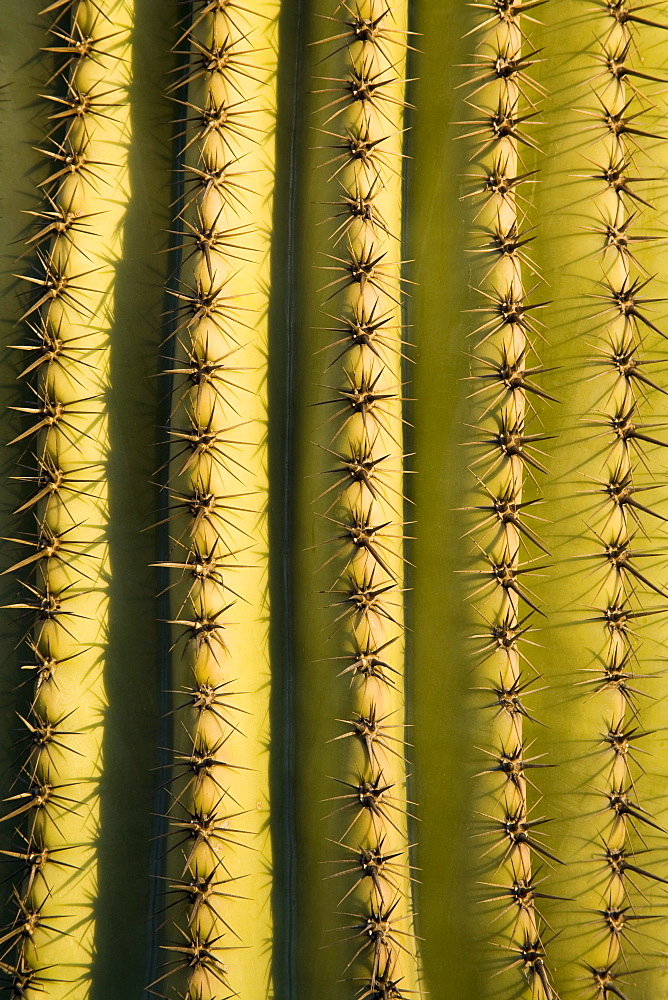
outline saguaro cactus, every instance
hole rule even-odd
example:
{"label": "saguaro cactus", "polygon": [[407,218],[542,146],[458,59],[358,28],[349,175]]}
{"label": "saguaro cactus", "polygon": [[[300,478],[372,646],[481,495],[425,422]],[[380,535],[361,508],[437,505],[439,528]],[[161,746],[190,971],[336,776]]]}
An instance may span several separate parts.
{"label": "saguaro cactus", "polygon": [[[103,472],[110,442],[103,398],[107,384],[113,265],[121,253],[126,167],[121,145],[128,135],[128,106],[124,99],[131,7],[121,3],[54,3],[43,12],[52,21],[46,51],[58,54],[57,89],[53,74],[46,84],[47,131],[39,151],[50,167],[38,186],[43,202],[28,210],[37,223],[20,258],[18,277],[25,292],[13,348],[23,354],[20,377],[25,401],[12,408],[25,416],[24,425],[8,444],[20,447],[20,478],[28,490],[16,513],[25,514],[33,529],[5,540],[17,549],[17,559],[3,571],[19,576],[19,597],[5,606],[24,612],[21,626],[35,684],[28,707],[17,715],[23,729],[18,743],[20,771],[5,802],[2,823],[16,827],[19,840],[12,856],[23,864],[23,876],[13,886],[10,904],[16,913],[2,936],[4,968],[9,972],[15,996],[47,991],[54,995],[85,995],[94,937],[93,903],[96,882],[95,843],[98,835],[102,724],[106,701],[103,673],[108,607],[105,580],[110,572],[107,551],[108,496]],[[109,147],[117,150],[110,163]]]}
{"label": "saguaro cactus", "polygon": [[[172,571],[171,594],[174,772],[168,823],[172,854],[167,961],[154,986],[173,978],[185,982],[186,995],[206,1000],[218,996],[221,988],[260,996],[270,988],[271,924],[269,901],[271,853],[266,821],[268,810],[267,766],[268,710],[266,520],[266,382],[268,253],[273,187],[274,21],[278,4],[269,1],[246,10],[232,3],[195,7],[175,46],[186,58],[169,90],[182,110],[180,170],[185,175],[175,230],[181,261],[175,286],[167,289],[176,303],[169,374],[174,383],[169,435],[173,446],[168,462],[170,556],[159,565]],[[240,945],[236,956],[226,956],[230,937]]]}
{"label": "saguaro cactus", "polygon": [[[369,2],[332,9],[320,3],[309,29],[312,90],[312,155],[305,166],[318,193],[302,206],[304,228],[311,234],[300,259],[299,377],[306,390],[300,394],[296,510],[303,510],[298,537],[298,574],[304,584],[294,595],[300,654],[295,722],[314,751],[297,764],[297,808],[304,821],[318,801],[323,820],[298,846],[298,865],[327,866],[327,878],[303,881],[303,907],[313,914],[297,941],[302,989],[313,992],[325,967],[343,995],[353,982],[369,992],[416,989],[417,971],[412,912],[408,824],[413,809],[407,801],[404,722],[404,593],[403,361],[406,357],[401,249],[402,217],[401,185],[404,127],[406,57],[410,38],[406,5]],[[309,963],[305,956],[315,946],[324,947],[322,964]],[[323,690],[323,670],[331,674]]]}
{"label": "saguaro cactus", "polygon": [[[550,589],[564,637],[544,656],[561,690],[567,682],[563,669],[555,670],[554,655],[563,655],[573,671],[570,720],[557,716],[552,724],[570,746],[565,762],[561,856],[569,865],[552,882],[560,893],[571,898],[572,930],[555,943],[562,958],[566,983],[579,975],[594,995],[662,991],[665,981],[658,942],[665,933],[657,903],[666,873],[659,859],[665,824],[661,694],[654,681],[656,642],[662,634],[666,589],[662,561],[661,422],[663,385],[656,362],[662,353],[660,277],[664,252],[655,212],[664,206],[655,163],[662,159],[661,98],[663,19],[621,5],[604,5],[589,14],[589,37],[572,73],[580,79],[569,112],[571,134],[577,136],[561,169],[573,203],[571,230],[562,252],[571,260],[551,294],[574,298],[570,344],[561,362],[565,370],[576,367],[579,391],[564,401],[564,432],[572,426],[579,444],[571,457],[560,447],[554,472],[563,509],[563,528],[551,530],[556,553],[569,546],[569,558],[555,577],[572,581],[559,597]],[[545,788],[552,795],[557,774],[547,776]],[[554,357],[562,350],[562,334],[556,335]]]}
{"label": "saguaro cactus", "polygon": [[617,0],[188,0],[6,0],[0,9],[2,157],[4,487],[0,515],[1,858],[7,869],[0,941],[1,990],[9,998],[259,1000],[271,996],[404,1000],[415,997],[654,1000],[666,994],[667,778],[665,503],[665,164],[668,9]]}
{"label": "saguaro cactus", "polygon": [[533,814],[528,795],[539,791],[540,770],[548,765],[527,736],[525,723],[532,719],[527,703],[535,683],[533,660],[523,649],[535,617],[544,614],[531,587],[538,560],[550,555],[539,534],[541,520],[534,511],[538,501],[531,488],[546,472],[539,420],[543,402],[556,401],[540,385],[538,332],[546,328],[540,321],[542,277],[533,255],[531,189],[537,171],[527,167],[527,153],[537,152],[537,103],[545,93],[532,77],[538,54],[531,44],[534,4],[491,19],[486,11],[468,35],[478,40],[467,102],[474,114],[460,137],[475,146],[471,157],[477,168],[465,178],[470,187],[464,196],[475,204],[476,245],[469,249],[482,260],[474,292],[481,303],[473,308],[471,399],[475,406],[474,448],[479,452],[469,466],[478,484],[468,533],[478,553],[470,573],[475,581],[470,596],[480,614],[481,629],[475,634],[485,682],[483,689],[493,711],[481,749],[488,760],[476,777],[490,776],[480,808],[489,829],[480,832],[492,839],[482,856],[495,859],[484,902],[514,913],[507,946],[525,972],[535,995],[549,998],[553,991],[545,951],[540,901],[545,895],[534,871],[541,859],[559,863],[540,834],[544,819]]}

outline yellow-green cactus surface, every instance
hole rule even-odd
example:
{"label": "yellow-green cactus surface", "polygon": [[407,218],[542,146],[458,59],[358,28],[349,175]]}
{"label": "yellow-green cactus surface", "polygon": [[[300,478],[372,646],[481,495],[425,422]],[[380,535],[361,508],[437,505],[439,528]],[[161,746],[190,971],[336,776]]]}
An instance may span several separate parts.
{"label": "yellow-green cactus surface", "polygon": [[0,469],[0,996],[13,1000],[516,1000],[660,1000],[668,996],[667,420],[668,3],[655,0],[3,0],[0,9],[1,320],[0,395],[5,460]]}

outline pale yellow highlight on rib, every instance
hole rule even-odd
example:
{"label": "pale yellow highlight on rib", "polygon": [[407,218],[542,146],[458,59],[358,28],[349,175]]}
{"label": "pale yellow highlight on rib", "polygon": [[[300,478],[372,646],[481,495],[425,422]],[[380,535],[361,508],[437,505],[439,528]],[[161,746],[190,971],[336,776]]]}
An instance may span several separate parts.
{"label": "pale yellow highlight on rib", "polygon": [[[168,946],[187,944],[178,928],[212,942],[215,972],[204,968],[167,978],[162,986],[187,987],[206,1000],[228,990],[245,999],[271,996],[272,926],[270,899],[272,880],[268,776],[270,671],[268,645],[267,541],[267,392],[268,312],[273,198],[278,1],[231,5],[227,13],[194,14],[193,36],[202,47],[232,42],[227,74],[201,74],[197,45],[191,48],[188,85],[173,85],[173,97],[187,103],[185,170],[186,187],[179,294],[192,295],[195,288],[221,290],[221,312],[211,318],[188,316],[188,302],[178,298],[179,316],[174,368],[186,367],[188,350],[227,366],[215,387],[189,388],[186,376],[174,375],[172,430],[174,442],[170,489],[185,497],[202,483],[224,500],[218,508],[223,519],[195,524],[187,514],[170,522],[171,536],[182,540],[186,548],[174,544],[169,559],[184,562],[189,545],[221,559],[216,579],[178,584],[182,571],[172,570],[172,618],[192,622],[202,610],[222,626],[210,646],[183,642],[187,626],[174,626],[172,689],[192,688],[194,684],[220,685],[221,717],[191,708],[175,712],[176,774],[183,775],[183,761],[196,743],[216,748],[216,758],[225,763],[200,782],[190,782],[191,774],[174,782],[172,816],[180,822],[190,809],[216,815],[221,837],[215,850],[187,843],[173,852],[169,872],[174,881],[213,874],[219,894],[193,918],[191,907],[179,903],[169,910]],[[191,429],[191,422],[218,435],[217,457],[193,455],[173,433]],[[198,108],[223,105],[230,107],[231,132],[197,135]],[[226,233],[225,242],[206,256],[196,248],[191,226]],[[198,191],[196,170],[226,166],[227,185]],[[188,695],[176,694],[174,705],[183,705]],[[179,48],[185,51],[191,42],[184,36]],[[168,963],[180,956],[165,952]]]}

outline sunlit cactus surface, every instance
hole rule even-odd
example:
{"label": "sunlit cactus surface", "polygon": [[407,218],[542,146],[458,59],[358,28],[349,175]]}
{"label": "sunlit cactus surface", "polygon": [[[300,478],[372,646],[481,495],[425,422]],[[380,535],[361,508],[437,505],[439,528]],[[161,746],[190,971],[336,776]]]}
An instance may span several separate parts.
{"label": "sunlit cactus surface", "polygon": [[0,23],[3,464],[0,473],[0,862],[0,991],[9,1000],[267,1000],[660,1000],[668,995],[668,596],[667,545],[668,3],[604,0],[3,0]]}

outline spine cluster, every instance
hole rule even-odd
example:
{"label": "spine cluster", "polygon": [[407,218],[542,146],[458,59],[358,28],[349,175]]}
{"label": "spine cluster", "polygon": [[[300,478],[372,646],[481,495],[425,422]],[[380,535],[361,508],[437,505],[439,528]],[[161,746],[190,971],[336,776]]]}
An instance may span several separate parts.
{"label": "spine cluster", "polygon": [[478,495],[471,509],[474,568],[466,571],[476,583],[470,596],[486,627],[475,636],[481,657],[488,716],[485,732],[489,745],[480,747],[486,763],[476,780],[483,782],[485,836],[493,837],[492,847],[482,849],[487,868],[484,901],[497,909],[491,926],[503,928],[497,943],[511,958],[500,958],[500,968],[518,969],[526,977],[532,997],[548,1000],[556,997],[547,963],[544,922],[540,914],[540,900],[546,896],[536,869],[557,864],[540,831],[547,818],[532,812],[531,793],[538,799],[536,771],[546,765],[525,732],[533,720],[526,704],[538,674],[528,658],[529,635],[542,612],[531,589],[531,574],[543,566],[547,550],[539,535],[540,518],[533,512],[539,479],[544,473],[540,409],[553,400],[536,380],[545,371],[536,355],[537,340],[543,336],[538,316],[541,276],[532,258],[531,188],[534,172],[526,163],[538,149],[534,139],[541,89],[531,76],[539,55],[531,45],[532,12],[538,3],[498,0],[482,7],[483,17],[470,34],[480,40],[474,53],[467,102],[475,114],[462,137],[476,146],[471,158],[477,169],[467,177],[469,188],[465,195],[476,206],[475,288],[481,322],[472,332],[471,391],[476,417],[475,457],[470,467]]}
{"label": "spine cluster", "polygon": [[17,537],[4,540],[17,549],[16,561],[2,572],[17,575],[17,599],[8,606],[22,614],[24,669],[32,686],[32,697],[18,718],[20,732],[16,740],[19,769],[0,821],[16,830],[16,850],[2,852],[21,866],[11,892],[15,918],[0,934],[0,965],[12,997],[81,997],[93,952],[93,911],[102,713],[104,706],[103,670],[107,604],[105,595],[107,506],[104,464],[108,444],[103,395],[107,380],[108,333],[113,305],[110,289],[123,209],[124,152],[117,152],[110,163],[109,144],[126,136],[126,111],[118,105],[126,82],[127,6],[115,1],[59,0],[41,12],[49,18],[49,38],[44,50],[56,64],[42,97],[49,126],[40,149],[46,169],[38,186],[39,203],[28,212],[32,225],[16,270],[23,298],[15,348],[21,359],[19,377],[24,403],[15,407],[24,423],[10,443],[26,494],[18,510]]}
{"label": "spine cluster", "polygon": [[168,431],[170,455],[165,469],[170,554],[159,565],[168,572],[173,636],[171,678],[173,732],[168,817],[169,855],[163,968],[151,988],[191,1000],[213,1000],[224,995],[253,995],[269,988],[269,856],[260,832],[268,811],[266,692],[267,688],[266,465],[262,427],[266,417],[267,242],[271,216],[272,173],[271,84],[274,42],[270,33],[276,4],[247,5],[221,0],[195,3],[176,46],[183,64],[169,90],[180,115],[178,175],[184,188],[173,230],[180,265],[168,290],[174,302],[175,319],[168,345],[172,355],[164,372],[172,381],[172,409]]}
{"label": "spine cluster", "polygon": [[644,728],[639,708],[646,697],[639,630],[644,620],[665,615],[666,586],[653,568],[659,524],[667,519],[650,500],[657,486],[646,453],[668,444],[645,415],[665,391],[655,381],[659,359],[651,353],[664,334],[653,320],[652,277],[643,265],[643,253],[657,239],[641,229],[653,209],[642,185],[653,178],[638,176],[639,162],[645,161],[644,148],[655,136],[645,122],[652,103],[646,92],[651,81],[666,82],[641,69],[642,34],[650,27],[666,27],[642,17],[626,3],[607,0],[598,16],[600,45],[597,66],[593,65],[596,106],[586,113],[588,134],[594,135],[585,165],[597,214],[592,224],[601,266],[595,318],[594,383],[601,388],[596,416],[588,418],[597,448],[588,470],[587,489],[598,499],[588,527],[593,548],[587,560],[596,571],[596,619],[602,626],[597,661],[583,685],[599,699],[602,712],[597,747],[606,764],[597,774],[596,790],[601,819],[599,851],[591,869],[600,902],[591,919],[596,928],[596,944],[584,957],[594,998],[626,995],[629,978],[628,951],[642,954],[645,937],[647,890],[662,879],[656,870],[649,841],[657,835],[665,846],[665,834],[643,796],[643,780],[653,735]]}
{"label": "spine cluster", "polygon": [[320,93],[319,127],[323,142],[320,190],[330,211],[323,221],[321,309],[326,313],[322,413],[318,436],[328,482],[316,500],[323,523],[321,578],[332,613],[322,654],[340,669],[338,681],[349,693],[338,733],[332,739],[336,752],[333,774],[339,788],[330,797],[329,825],[335,845],[329,859],[336,882],[341,884],[338,949],[343,953],[341,974],[358,996],[397,999],[413,995],[417,981],[416,947],[412,924],[404,730],[404,535],[402,379],[401,174],[406,51],[408,39],[405,2],[363,0],[341,5],[324,21],[331,29],[319,43]]}

